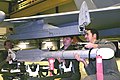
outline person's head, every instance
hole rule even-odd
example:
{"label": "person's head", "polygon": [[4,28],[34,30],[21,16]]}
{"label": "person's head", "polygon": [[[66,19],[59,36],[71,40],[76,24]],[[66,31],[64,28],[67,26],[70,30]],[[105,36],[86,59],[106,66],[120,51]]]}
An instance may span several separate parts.
{"label": "person's head", "polygon": [[92,42],[97,41],[95,40],[99,39],[99,35],[97,30],[90,28],[92,29],[86,29],[85,38],[87,41]]}
{"label": "person's head", "polygon": [[12,41],[8,40],[7,39],[4,43],[4,47],[6,50],[11,49],[13,48],[13,44]]}
{"label": "person's head", "polygon": [[63,42],[64,46],[67,46],[68,48],[69,44],[70,46],[73,41],[73,36],[65,36],[67,37],[63,37]]}

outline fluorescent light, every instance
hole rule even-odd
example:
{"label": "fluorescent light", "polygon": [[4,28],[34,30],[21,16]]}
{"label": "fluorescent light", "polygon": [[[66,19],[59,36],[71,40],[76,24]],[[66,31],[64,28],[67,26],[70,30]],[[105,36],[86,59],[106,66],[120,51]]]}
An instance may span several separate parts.
{"label": "fluorescent light", "polygon": [[17,46],[21,49],[26,49],[28,44],[30,43],[28,42],[20,42]]}

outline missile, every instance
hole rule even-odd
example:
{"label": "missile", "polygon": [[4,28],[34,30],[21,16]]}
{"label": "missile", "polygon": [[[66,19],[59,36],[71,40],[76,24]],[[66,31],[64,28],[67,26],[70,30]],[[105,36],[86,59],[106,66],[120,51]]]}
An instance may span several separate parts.
{"label": "missile", "polygon": [[2,22],[3,21],[5,17],[5,13],[2,11],[0,11],[0,22]]}
{"label": "missile", "polygon": [[80,55],[81,58],[89,58],[89,54],[90,54],[90,58],[94,58],[98,55],[102,56],[103,59],[109,59],[113,57],[114,55],[114,50],[113,50],[109,48],[94,48],[96,49],[88,50],[75,50],[61,51],[45,51],[37,49],[27,50],[23,50],[17,51],[16,55],[16,59],[19,61],[26,61],[35,62],[40,61],[44,59],[50,58],[54,58],[69,59],[75,59],[74,55],[76,54]]}

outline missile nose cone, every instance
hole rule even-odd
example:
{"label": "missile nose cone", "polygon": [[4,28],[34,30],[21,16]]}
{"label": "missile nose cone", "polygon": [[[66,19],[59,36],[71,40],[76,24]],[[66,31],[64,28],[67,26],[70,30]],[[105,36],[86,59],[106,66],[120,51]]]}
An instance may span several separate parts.
{"label": "missile nose cone", "polygon": [[101,57],[104,59],[109,59],[113,57],[115,53],[113,52],[115,51],[109,48],[100,48],[99,50],[98,48],[97,55],[103,56]]}
{"label": "missile nose cone", "polygon": [[5,17],[5,13],[2,11],[0,11],[0,22],[2,22],[3,21]]}

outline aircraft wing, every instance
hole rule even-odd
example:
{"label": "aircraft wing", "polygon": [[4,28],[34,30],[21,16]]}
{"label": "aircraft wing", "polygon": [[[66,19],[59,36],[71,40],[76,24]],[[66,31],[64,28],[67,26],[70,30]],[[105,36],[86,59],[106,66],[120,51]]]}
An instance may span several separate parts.
{"label": "aircraft wing", "polygon": [[[14,28],[14,32],[8,35],[8,38],[11,39],[20,39],[18,40],[23,39],[31,39],[40,38],[57,37],[71,35],[79,35],[84,33],[84,30],[83,30],[85,27],[86,26],[90,23],[90,18],[88,8],[86,2],[83,2],[82,6],[81,4],[81,8],[79,12],[81,14],[76,18],[78,22],[79,19],[79,24],[74,24],[70,25],[62,26],[59,24],[55,24],[52,22],[51,24],[50,20],[55,21],[55,23],[56,23],[60,22],[58,23],[64,24],[63,22],[67,23],[69,24],[72,19],[68,19],[71,18],[71,17],[73,18],[77,15],[73,12],[74,13],[69,12],[62,14],[64,13],[53,14],[45,15],[35,16],[29,17],[17,18],[4,20],[4,21],[9,22],[9,21],[13,23],[24,22],[25,19],[25,21],[29,20],[28,22],[24,23],[23,23],[17,27]],[[80,16],[82,17],[79,18],[79,16]],[[72,22],[74,22],[73,20]],[[33,21],[30,21],[31,20]],[[84,24],[85,23],[87,24]]]}
{"label": "aircraft wing", "polygon": [[[72,12],[56,13],[56,14],[40,15],[36,16],[24,17],[19,18],[7,19],[3,20],[6,22],[10,22],[14,23],[14,24],[18,22],[18,23],[21,22],[25,22],[23,21],[27,22],[27,20],[29,21],[40,20],[41,20],[41,19],[45,21],[45,23],[49,23],[57,26],[60,25],[73,22],[78,22],[78,18],[79,14],[80,11],[72,11]],[[110,25],[106,25],[111,23],[111,22],[115,23],[113,25],[117,23],[118,25],[119,21],[118,21],[120,18],[120,13],[119,15],[120,11],[120,6],[113,6],[115,7],[110,7],[97,9],[89,10],[91,19],[92,21],[91,25],[95,26],[95,28],[97,28],[102,29],[103,27],[101,26],[106,26],[106,28],[109,26],[111,28],[112,28],[111,25]]]}
{"label": "aircraft wing", "polygon": [[[23,27],[27,27],[28,26],[30,31],[30,29],[33,30],[34,23],[35,24],[37,25],[35,25],[37,30],[39,30],[41,28],[40,25],[51,25],[54,26],[51,28],[55,27],[55,29],[53,30],[48,28],[44,30],[43,29],[44,26],[42,26],[42,32],[38,31],[37,33],[39,34],[34,33],[36,34],[31,33],[30,35],[25,35],[21,34],[24,32],[26,32],[27,29],[24,29],[23,32],[22,31],[22,30],[21,31],[19,35],[17,34],[12,35],[8,38],[13,39],[22,39],[39,38],[43,38],[43,36],[48,37],[53,37],[67,35],[79,35],[80,33],[78,29],[79,23],[78,24],[79,16],[80,11],[74,11],[70,12],[58,13],[54,14],[42,15],[27,17],[16,18],[10,19],[5,19],[4,22],[11,22],[11,23],[16,25],[17,26],[17,28],[19,29],[14,29],[19,31],[14,31],[19,33],[20,29],[22,29],[22,28]],[[88,27],[90,27],[100,30],[104,30],[116,28],[119,28],[120,22],[119,23],[120,19],[120,6],[115,6],[111,7],[97,9],[89,10],[90,15],[91,23]],[[37,35],[36,37],[31,37],[29,36],[34,36]],[[119,35],[120,35],[120,31],[119,33],[116,34]],[[41,21],[44,23],[41,24],[41,23]],[[21,28],[18,28],[18,27],[22,27]],[[67,33],[64,32],[68,31],[67,32]],[[45,35],[46,33],[47,35],[47,36]],[[32,31],[35,32],[37,31]],[[102,33],[101,31],[99,32]],[[44,33],[42,34],[39,33]],[[40,24],[38,23],[40,22]],[[15,24],[17,24],[19,25],[17,25]],[[47,26],[49,27],[51,26]],[[28,32],[27,34],[29,34]],[[35,30],[35,27],[34,28]],[[59,28],[61,29],[58,29]],[[62,34],[63,33],[65,34]]]}

